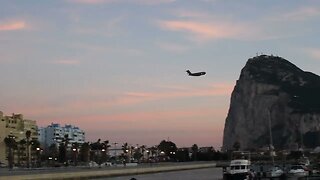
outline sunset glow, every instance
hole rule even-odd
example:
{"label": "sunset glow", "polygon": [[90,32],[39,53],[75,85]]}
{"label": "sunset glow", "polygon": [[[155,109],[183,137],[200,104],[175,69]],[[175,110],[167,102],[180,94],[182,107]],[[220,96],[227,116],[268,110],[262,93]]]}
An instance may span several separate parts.
{"label": "sunset glow", "polygon": [[[170,139],[180,147],[189,147],[195,144],[220,148],[222,144],[223,129],[229,108],[231,95],[241,71],[248,59],[259,54],[264,54],[281,56],[306,71],[320,74],[320,51],[319,36],[320,2],[313,0],[284,2],[275,0],[254,2],[249,0],[239,1],[207,0],[190,1],[176,0],[81,0],[37,1],[31,0],[27,2],[5,1],[0,5],[0,68],[1,98],[0,109],[5,115],[22,113],[26,119],[36,120],[40,128],[53,123],[72,124],[86,131],[86,141],[95,141],[100,138],[112,142],[138,144],[155,145],[164,139]],[[189,77],[185,70],[195,72],[206,71],[206,76]]]}

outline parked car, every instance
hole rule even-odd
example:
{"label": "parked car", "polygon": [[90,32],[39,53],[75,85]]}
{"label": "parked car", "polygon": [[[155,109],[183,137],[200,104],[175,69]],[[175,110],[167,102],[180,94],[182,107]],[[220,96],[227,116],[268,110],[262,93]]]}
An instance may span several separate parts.
{"label": "parked car", "polygon": [[267,171],[267,177],[273,178],[276,177],[282,177],[280,176],[284,175],[284,171],[279,167],[277,166],[273,166],[273,167],[268,170],[270,171]]}
{"label": "parked car", "polygon": [[308,171],[307,167],[306,167],[302,165],[295,165],[291,166],[291,167],[288,173],[290,177],[291,176],[297,176],[301,177],[303,176],[307,176],[309,175],[309,171]]}

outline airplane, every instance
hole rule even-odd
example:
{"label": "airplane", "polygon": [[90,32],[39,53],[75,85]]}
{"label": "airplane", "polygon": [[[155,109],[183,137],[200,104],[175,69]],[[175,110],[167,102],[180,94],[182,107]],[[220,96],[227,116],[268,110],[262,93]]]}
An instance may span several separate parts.
{"label": "airplane", "polygon": [[201,76],[206,74],[206,72],[201,72],[191,73],[190,70],[185,71],[187,72],[189,76]]}

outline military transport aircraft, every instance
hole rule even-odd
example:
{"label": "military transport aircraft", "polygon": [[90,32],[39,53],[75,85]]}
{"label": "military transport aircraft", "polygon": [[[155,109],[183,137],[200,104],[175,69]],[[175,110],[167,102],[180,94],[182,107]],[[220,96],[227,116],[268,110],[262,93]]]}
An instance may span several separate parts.
{"label": "military transport aircraft", "polygon": [[198,72],[194,73],[190,72],[190,70],[185,71],[187,72],[189,76],[201,76],[206,74],[206,72]]}

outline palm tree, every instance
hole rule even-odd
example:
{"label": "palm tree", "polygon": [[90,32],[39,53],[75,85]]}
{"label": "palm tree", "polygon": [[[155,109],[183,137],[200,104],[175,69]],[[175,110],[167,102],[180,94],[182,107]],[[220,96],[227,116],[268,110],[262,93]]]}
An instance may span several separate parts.
{"label": "palm tree", "polygon": [[17,144],[14,138],[14,136],[10,136],[10,135],[7,137],[5,137],[4,141],[6,145],[8,148],[8,160],[9,168],[12,169],[13,167],[14,161],[14,157],[13,150],[17,148]]}
{"label": "palm tree", "polygon": [[59,153],[59,159],[60,163],[65,163],[63,164],[67,165],[66,162],[67,158],[66,157],[67,152],[66,154],[66,149],[64,143],[60,143],[58,148],[59,150],[58,149]]}
{"label": "palm tree", "polygon": [[89,158],[90,146],[88,142],[86,142],[82,144],[80,150],[80,157],[81,161],[86,162],[90,161],[89,160]]}
{"label": "palm tree", "polygon": [[49,152],[49,156],[53,157],[51,158],[56,158],[58,153],[57,147],[58,146],[54,143],[50,145],[48,149]]}
{"label": "palm tree", "polygon": [[105,140],[105,142],[104,140],[102,144],[101,142],[101,146],[100,149],[102,153],[102,161],[106,161],[110,158],[106,155],[109,153],[107,153],[110,147],[111,147],[108,140]]}
{"label": "palm tree", "polygon": [[26,134],[26,142],[27,148],[26,146],[27,152],[27,168],[31,167],[30,166],[30,143],[31,131],[29,130],[27,130],[25,136]]}
{"label": "palm tree", "polygon": [[100,165],[101,163],[101,158],[99,157],[101,149],[102,149],[101,139],[98,139],[97,142],[91,143],[90,146],[91,151],[92,149],[90,156],[91,159],[96,162]]}
{"label": "palm tree", "polygon": [[66,134],[64,136],[63,142],[65,143],[61,143],[59,147],[59,152],[63,154],[60,154],[60,157],[62,157],[60,160],[64,162],[66,166],[68,165],[67,158],[67,149],[69,142],[70,138],[69,140],[69,136],[70,135]]}
{"label": "palm tree", "polygon": [[[55,160],[58,156],[59,152],[58,151],[57,145],[54,143],[50,145],[48,149],[48,155],[47,159],[48,159],[50,158]],[[48,166],[50,164],[49,160],[48,162]]]}
{"label": "palm tree", "polygon": [[25,149],[26,151],[25,144],[26,146],[26,141],[27,140],[23,139],[19,141],[18,144],[18,153],[17,151],[18,155],[18,164],[21,165],[21,155],[24,155]]}
{"label": "palm tree", "polygon": [[129,154],[129,149],[130,149],[132,148],[128,146],[128,143],[124,143],[122,146],[123,153],[122,158],[124,158],[124,161],[129,161],[129,155],[128,152]]}

